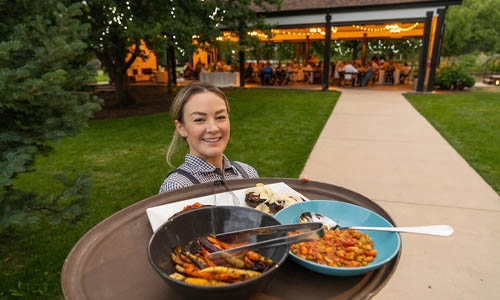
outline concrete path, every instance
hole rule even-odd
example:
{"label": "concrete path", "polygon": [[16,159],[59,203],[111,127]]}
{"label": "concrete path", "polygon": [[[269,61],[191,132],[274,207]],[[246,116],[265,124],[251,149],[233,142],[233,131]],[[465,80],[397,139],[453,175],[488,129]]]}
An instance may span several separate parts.
{"label": "concrete path", "polygon": [[375,296],[375,300],[412,299],[500,299],[500,197],[468,164],[447,142],[404,98],[401,91],[349,88],[341,90],[342,94],[307,162],[302,174],[308,176],[310,180],[325,182],[341,186],[357,192],[373,200],[385,209],[399,226],[410,226],[440,224],[448,224],[454,226],[455,232],[452,237],[439,237],[402,233],[402,254],[397,270],[382,291]]}

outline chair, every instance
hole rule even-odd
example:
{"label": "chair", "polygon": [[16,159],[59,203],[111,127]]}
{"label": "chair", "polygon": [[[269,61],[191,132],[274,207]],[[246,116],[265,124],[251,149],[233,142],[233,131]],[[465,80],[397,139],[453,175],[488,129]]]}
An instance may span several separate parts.
{"label": "chair", "polygon": [[394,84],[394,79],[393,75],[394,71],[392,70],[386,70],[384,74],[384,84]]}
{"label": "chair", "polygon": [[321,82],[321,72],[319,71],[314,71],[313,76],[313,83],[320,84]]}
{"label": "chair", "polygon": [[400,79],[399,83],[401,84],[405,84],[407,79],[409,78],[409,74],[400,74]]}
{"label": "chair", "polygon": [[357,75],[356,73],[346,72],[342,71],[341,73],[340,71],[340,86],[345,86],[349,85],[354,87],[356,81]]}

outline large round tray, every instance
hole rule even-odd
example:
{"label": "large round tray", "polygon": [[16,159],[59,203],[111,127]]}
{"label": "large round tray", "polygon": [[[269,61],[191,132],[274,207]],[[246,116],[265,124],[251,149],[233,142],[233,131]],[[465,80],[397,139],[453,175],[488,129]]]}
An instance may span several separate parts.
{"label": "large round tray", "polygon": [[[94,227],[81,238],[68,255],[62,270],[62,289],[66,299],[118,299],[122,300],[129,299],[180,299],[154,270],[148,261],[147,254],[147,247],[152,231],[146,212],[146,208],[225,191],[224,187],[207,183],[151,197],[136,203],[114,214]],[[263,291],[251,299],[369,299],[382,289],[394,272],[399,260],[400,252],[396,257],[381,268],[361,276],[349,277],[332,277],[309,271],[288,260],[277,273],[275,277]],[[390,216],[378,205],[362,195],[338,186],[313,181],[305,182],[295,179],[271,178],[229,180],[226,185],[235,190],[250,187],[260,182],[265,184],[284,182],[310,199],[322,199],[337,200],[362,206],[379,214],[395,225]]]}

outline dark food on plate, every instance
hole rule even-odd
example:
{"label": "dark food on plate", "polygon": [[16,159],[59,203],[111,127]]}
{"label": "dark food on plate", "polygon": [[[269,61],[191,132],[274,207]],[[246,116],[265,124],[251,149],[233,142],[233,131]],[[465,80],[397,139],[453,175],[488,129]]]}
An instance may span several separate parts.
{"label": "dark food on plate", "polygon": [[171,278],[191,284],[209,286],[214,286],[225,285],[250,279],[259,276],[264,272],[274,265],[272,260],[254,251],[246,251],[239,256],[228,254],[222,259],[215,261],[208,259],[208,253],[243,245],[241,244],[229,244],[218,240],[213,236],[208,235],[198,238],[187,247],[186,250],[178,246],[174,248],[171,257],[175,265],[175,272],[170,275]]}
{"label": "dark food on plate", "polygon": [[245,191],[245,200],[248,206],[255,208],[269,199],[273,193],[270,189],[265,187],[263,183],[257,183],[255,187],[250,188]]}
{"label": "dark food on plate", "polygon": [[304,200],[298,196],[284,193],[275,193],[270,189],[266,187],[262,183],[258,183],[255,187],[250,188],[245,191],[245,200],[248,206],[252,207],[260,211],[268,213],[275,213],[284,208],[295,203],[300,202]]}
{"label": "dark food on plate", "polygon": [[378,251],[373,248],[373,244],[368,235],[355,230],[340,230],[327,230],[325,235],[322,239],[308,242],[303,242],[291,245],[291,252],[301,258],[320,264],[333,267],[362,267],[373,261]]}
{"label": "dark food on plate", "polygon": [[255,208],[260,204],[267,200],[266,199],[260,197],[260,194],[253,192],[247,192],[249,193],[245,194],[245,200],[248,206],[253,207],[251,208]]}

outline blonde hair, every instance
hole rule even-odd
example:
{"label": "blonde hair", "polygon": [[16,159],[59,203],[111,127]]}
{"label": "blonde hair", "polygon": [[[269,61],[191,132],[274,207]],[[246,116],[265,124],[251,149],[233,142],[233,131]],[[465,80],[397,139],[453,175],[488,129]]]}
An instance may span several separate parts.
{"label": "blonde hair", "polygon": [[[173,120],[176,120],[182,124],[184,124],[183,114],[184,112],[184,107],[188,100],[194,95],[206,92],[210,92],[215,94],[224,100],[228,114],[229,112],[229,105],[227,99],[225,95],[219,88],[214,85],[210,83],[204,82],[193,82],[180,90],[175,97],[173,101],[170,109],[170,113]],[[174,133],[166,154],[166,159],[169,166],[175,168],[171,160],[174,152],[177,150],[178,144],[181,137],[177,130],[174,130]]]}

